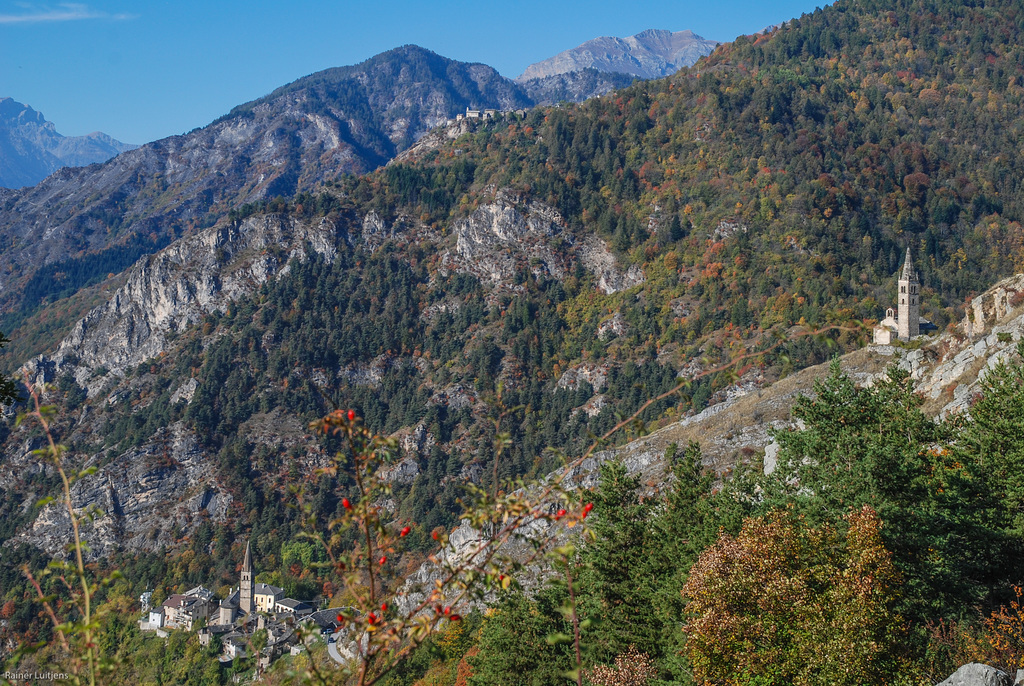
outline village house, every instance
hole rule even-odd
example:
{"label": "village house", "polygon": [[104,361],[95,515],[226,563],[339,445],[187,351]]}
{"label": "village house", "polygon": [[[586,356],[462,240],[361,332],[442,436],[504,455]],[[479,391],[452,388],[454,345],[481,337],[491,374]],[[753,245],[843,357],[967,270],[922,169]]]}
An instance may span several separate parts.
{"label": "village house", "polygon": [[182,594],[174,594],[164,601],[161,607],[163,615],[162,627],[175,628],[191,631],[194,623],[202,619],[208,619],[216,607],[214,593],[200,585]]}
{"label": "village house", "polygon": [[303,617],[312,613],[314,608],[307,603],[290,598],[286,598],[277,601],[274,608],[274,612],[282,614],[289,614],[298,617]]}
{"label": "village house", "polygon": [[284,598],[284,589],[264,583],[256,583],[254,589],[255,608],[257,612],[268,613],[274,611],[276,603]]}

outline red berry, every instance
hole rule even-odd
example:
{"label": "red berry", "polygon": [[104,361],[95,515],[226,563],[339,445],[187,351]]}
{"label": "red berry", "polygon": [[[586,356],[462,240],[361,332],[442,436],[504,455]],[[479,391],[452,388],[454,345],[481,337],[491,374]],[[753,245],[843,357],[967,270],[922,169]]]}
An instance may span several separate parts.
{"label": "red berry", "polygon": [[384,565],[387,561],[387,556],[381,556],[380,560],[379,558],[379,563],[380,565]]}
{"label": "red berry", "polygon": [[348,498],[343,498],[342,500],[342,504],[345,509],[349,509],[349,511],[352,507],[352,506]]}
{"label": "red berry", "polygon": [[369,624],[373,624],[376,622],[377,618],[375,614],[376,613],[370,612],[368,615],[368,620]]}
{"label": "red berry", "polygon": [[589,513],[593,508],[593,503],[589,503],[584,507],[581,519],[585,519]]}
{"label": "red berry", "polygon": [[409,534],[411,530],[411,527],[407,526],[402,529],[400,533],[400,537],[403,537]]}
{"label": "red berry", "polygon": [[354,410],[349,410],[347,414],[348,419],[351,423],[355,418],[355,414]]}
{"label": "red berry", "polygon": [[337,616],[337,621],[341,623],[345,622],[344,621],[344,619],[343,615],[339,614]]}
{"label": "red berry", "polygon": [[449,617],[450,621],[456,622],[461,621],[461,616],[458,614],[454,614]]}
{"label": "red berry", "polygon": [[386,602],[381,605],[381,609],[382,613],[385,613],[387,610],[388,606]]}
{"label": "red berry", "polygon": [[452,614],[451,613],[451,609],[450,606],[444,607],[443,614],[448,615]]}
{"label": "red berry", "polygon": [[564,509],[560,509],[557,513],[556,518],[560,518],[564,517],[567,513],[568,512]]}
{"label": "red berry", "polygon": [[439,535],[437,531],[433,531],[435,532],[432,532],[432,537],[434,540],[438,540],[439,539]]}

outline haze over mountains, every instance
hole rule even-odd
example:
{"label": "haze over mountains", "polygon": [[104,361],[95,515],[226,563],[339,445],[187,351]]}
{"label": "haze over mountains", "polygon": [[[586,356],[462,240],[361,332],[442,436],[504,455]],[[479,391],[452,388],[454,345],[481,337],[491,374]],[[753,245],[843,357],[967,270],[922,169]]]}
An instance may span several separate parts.
{"label": "haze over mountains", "polygon": [[46,120],[43,114],[9,97],[0,97],[0,187],[15,188],[34,185],[61,167],[77,167],[105,161],[122,152],[133,149],[138,146],[120,142],[101,132],[94,132],[83,136],[67,137],[58,133],[53,123]]}

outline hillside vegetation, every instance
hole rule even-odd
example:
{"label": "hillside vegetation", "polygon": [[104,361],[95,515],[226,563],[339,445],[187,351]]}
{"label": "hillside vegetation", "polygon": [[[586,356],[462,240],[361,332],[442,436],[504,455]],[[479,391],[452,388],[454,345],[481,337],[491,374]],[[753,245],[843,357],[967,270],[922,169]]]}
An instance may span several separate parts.
{"label": "hillside vegetation", "polygon": [[[101,509],[106,487],[133,489],[126,467],[145,458],[152,475],[182,474],[181,445],[204,470],[187,495],[207,489],[228,503],[221,512],[163,516],[186,500],[166,493],[151,519],[129,522],[111,509],[98,515],[107,546],[133,545],[121,563],[136,593],[147,579],[163,594],[199,583],[232,584],[242,536],[266,555],[267,580],[311,596],[335,583],[329,574],[285,561],[301,528],[291,488],[306,482],[318,521],[338,515],[355,488],[350,475],[315,471],[337,444],[306,430],[309,422],[337,407],[354,407],[369,429],[399,438],[406,469],[393,485],[394,517],[416,523],[400,566],[411,571],[434,546],[431,533],[457,524],[464,484],[543,475],[604,431],[686,377],[772,344],[795,324],[817,327],[879,317],[895,300],[894,274],[910,246],[922,281],[922,313],[943,328],[961,316],[965,300],[1024,265],[1020,171],[1024,110],[1024,11],[1014,3],[843,0],[762,36],[739,38],[688,70],[577,105],[543,108],[487,121],[369,174],[309,178],[309,192],[245,205],[222,202],[196,240],[228,241],[260,222],[319,227],[332,243],[289,252],[271,247],[241,256],[221,242],[212,274],[184,274],[177,301],[141,301],[143,310],[167,312],[226,273],[254,275],[214,305],[199,303],[164,331],[160,350],[125,368],[87,361],[121,355],[83,347],[103,337],[84,326],[33,370],[55,382],[66,411],[56,426],[60,439],[101,471],[80,494]],[[609,465],[595,499],[595,539],[573,562],[584,584],[579,607],[596,620],[584,664],[609,666],[632,645],[653,660],[664,683],[890,683],[976,655],[1012,662],[982,619],[1012,599],[1021,540],[1018,425],[1020,394],[1020,361],[1015,357],[972,409],[974,424],[930,421],[903,374],[864,391],[837,371],[795,410],[807,428],[780,436],[780,470],[770,479],[702,474],[699,447],[674,447],[675,485],[664,502],[643,497],[636,480]],[[511,589],[492,614],[448,646],[428,646],[393,683],[452,683],[469,668],[477,684],[560,683],[573,661],[570,645],[544,637],[569,633],[558,586],[528,596]],[[760,385],[859,344],[855,331],[827,339],[795,338],[733,375],[712,376],[646,408],[639,419],[660,426],[701,408],[736,381]],[[10,426],[5,435],[4,559],[37,562],[35,547],[60,541],[60,523],[20,504],[56,485],[26,459],[27,428]],[[846,677],[814,646],[856,642]],[[41,622],[23,611],[10,630],[45,637]],[[787,607],[772,585],[799,587],[800,611]],[[508,432],[510,448],[495,471],[494,432]],[[129,285],[143,279],[155,257],[123,275]],[[139,332],[144,319],[125,318],[110,330]],[[261,117],[261,105],[233,113],[232,123]],[[11,576],[8,596],[26,592],[24,582]],[[743,643],[748,631],[765,638],[757,647]],[[312,77],[302,87],[331,95]],[[747,563],[757,572],[729,576]]]}

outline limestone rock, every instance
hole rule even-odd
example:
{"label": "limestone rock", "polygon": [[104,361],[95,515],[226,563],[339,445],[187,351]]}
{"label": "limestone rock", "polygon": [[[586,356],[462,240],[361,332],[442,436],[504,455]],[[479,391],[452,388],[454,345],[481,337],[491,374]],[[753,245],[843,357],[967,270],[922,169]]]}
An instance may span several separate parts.
{"label": "limestone rock", "polygon": [[616,337],[625,335],[628,331],[629,327],[620,311],[616,311],[613,315],[600,323],[597,330],[597,335],[600,340],[604,341]]}
{"label": "limestone rock", "polygon": [[596,236],[591,235],[583,243],[580,250],[580,258],[584,266],[597,277],[598,288],[605,294],[610,294],[631,288],[644,282],[645,276],[641,268],[636,265],[630,266],[625,273],[618,269],[614,255],[609,251],[605,242]]}
{"label": "limestone rock", "polygon": [[174,392],[171,397],[171,402],[174,403],[185,401],[186,403],[190,402],[199,386],[197,378],[190,378],[179,386]]}
{"label": "limestone rock", "polygon": [[624,272],[619,268],[616,258],[601,239],[591,235],[581,242],[564,229],[564,220],[556,210],[542,203],[524,200],[513,192],[497,190],[493,201],[481,206],[467,218],[457,222],[453,228],[455,239],[454,251],[446,253],[443,261],[449,268],[476,276],[491,289],[502,289],[516,292],[523,289],[515,284],[516,273],[526,269],[539,279],[564,280],[577,262],[594,275],[598,288],[607,295],[643,283],[645,276],[641,268],[633,264]]}
{"label": "limestone rock", "polygon": [[577,390],[581,384],[585,382],[590,384],[594,391],[599,391],[605,388],[610,367],[606,364],[582,363],[567,370],[563,373],[556,384],[556,388],[562,389]]}
{"label": "limestone rock", "polygon": [[[79,479],[72,487],[72,503],[77,513],[93,515],[92,521],[82,522],[82,537],[88,544],[88,560],[98,559],[118,550],[153,551],[173,543],[172,530],[177,527],[184,534],[208,518],[215,522],[224,522],[233,498],[220,485],[214,473],[214,460],[202,447],[194,433],[179,422],[160,431],[144,445],[129,450],[100,467],[95,473]],[[53,502],[45,506],[29,528],[10,540],[10,544],[29,543],[55,556],[62,555],[72,536],[70,519],[62,503]]]}
{"label": "limestone rock", "polygon": [[959,668],[955,673],[936,686],[1013,686],[1013,681],[1009,675],[1001,671],[987,665],[976,663],[970,663]]}
{"label": "limestone rock", "polygon": [[141,260],[130,270],[126,282],[109,299],[79,320],[54,354],[36,357],[24,366],[35,381],[50,381],[67,372],[94,397],[106,384],[105,375],[125,376],[132,368],[166,350],[170,336],[200,321],[206,314],[225,311],[232,302],[252,292],[267,281],[287,273],[291,259],[304,259],[307,244],[330,262],[336,253],[337,227],[325,220],[310,225],[275,215],[257,215],[236,224],[221,224],[176,242],[156,254]]}
{"label": "limestone rock", "polygon": [[568,265],[567,257],[554,247],[555,239],[560,237],[564,240],[561,216],[553,209],[540,203],[533,202],[521,204],[509,194],[499,193],[494,202],[480,207],[468,218],[457,222],[454,228],[456,240],[455,253],[452,257],[460,271],[470,272],[491,286],[512,284],[519,269],[528,269],[539,278],[564,279]]}

